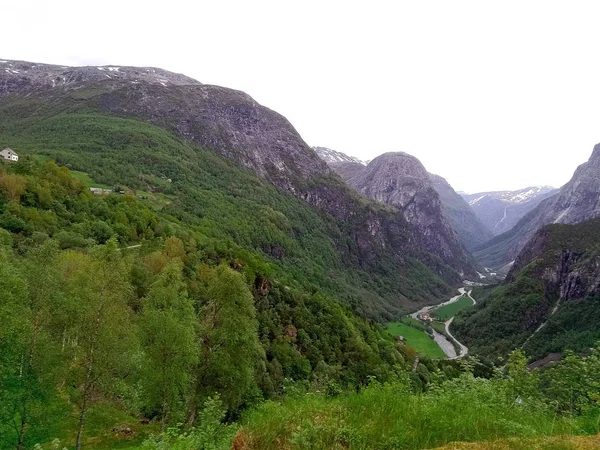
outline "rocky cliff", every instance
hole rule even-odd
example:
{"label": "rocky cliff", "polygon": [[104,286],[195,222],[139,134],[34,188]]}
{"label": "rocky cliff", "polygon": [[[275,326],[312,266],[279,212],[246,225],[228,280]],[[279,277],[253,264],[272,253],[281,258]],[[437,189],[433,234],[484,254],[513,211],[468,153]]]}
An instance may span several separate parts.
{"label": "rocky cliff", "polygon": [[382,154],[371,161],[363,171],[357,172],[346,180],[353,187],[370,198],[394,206],[400,210],[407,221],[413,225],[418,231],[424,246],[428,251],[437,255],[445,261],[464,272],[468,277],[473,275],[473,267],[470,255],[465,250],[444,214],[441,200],[432,183],[429,175],[419,160],[412,156],[402,152]]}
{"label": "rocky cliff", "polygon": [[486,266],[497,268],[512,262],[537,230],[547,224],[555,223],[574,224],[600,216],[600,155],[600,143],[594,147],[592,155],[588,161],[578,167],[570,181],[554,194],[540,202],[538,206],[528,213],[508,232],[495,237],[475,252],[476,259]]}
{"label": "rocky cliff", "polygon": [[432,183],[434,188],[440,197],[443,207],[443,209],[453,228],[458,234],[461,241],[466,248],[471,251],[488,241],[493,237],[492,233],[479,219],[466,201],[452,187],[443,177],[433,174],[429,174]]}

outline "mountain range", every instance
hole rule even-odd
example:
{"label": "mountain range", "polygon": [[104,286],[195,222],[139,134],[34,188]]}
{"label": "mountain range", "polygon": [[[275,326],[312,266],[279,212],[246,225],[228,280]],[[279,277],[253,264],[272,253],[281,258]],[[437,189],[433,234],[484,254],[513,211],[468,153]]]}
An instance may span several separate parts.
{"label": "mountain range", "polygon": [[[589,161],[578,168],[571,181],[557,191],[547,187],[533,187],[514,192],[463,194],[462,199],[442,177],[428,173],[419,160],[405,152],[385,153],[367,163],[324,147],[310,148],[283,116],[261,105],[241,91],[203,84],[186,76],[158,69],[117,66],[68,67],[4,60],[0,74],[0,144],[14,148],[20,155],[49,158],[91,177],[95,182],[169,196],[162,205],[164,211],[188,223],[220,222],[225,208],[217,212],[217,205],[254,204],[227,210],[232,226],[222,226],[221,234],[253,251],[257,250],[288,272],[299,266],[360,314],[382,321],[396,318],[411,309],[444,296],[465,279],[477,279],[477,267],[499,268],[517,260],[506,283],[514,282],[523,268],[521,251],[543,225],[580,223],[600,215],[599,196],[600,147],[596,147]],[[501,234],[496,234],[517,220],[516,226]],[[235,228],[243,216],[247,223]]]}
{"label": "mountain range", "polygon": [[[259,104],[243,92],[217,86],[206,85],[187,77],[158,69],[116,66],[68,67],[5,60],[0,71],[0,142],[23,155],[40,153],[91,176],[97,183],[120,184],[147,191],[163,189],[156,180],[164,177],[175,180],[170,189],[180,189],[178,202],[186,205],[187,211],[197,211],[202,204],[199,195],[183,195],[185,191],[204,181],[190,172],[184,187],[182,171],[199,163],[195,146],[211,151],[255,175],[261,180],[302,201],[321,216],[337,256],[345,265],[368,275],[350,277],[353,293],[348,295],[363,313],[376,318],[391,318],[416,305],[440,297],[462,281],[464,274],[474,274],[473,262],[441,221],[442,232],[450,238],[445,248],[437,249],[417,225],[406,220],[407,214],[392,206],[385,207],[358,193],[339,178],[302,139],[292,125],[281,115]],[[127,128],[132,122],[148,124],[169,133],[192,150],[185,151],[177,144],[167,153],[153,142],[149,132],[132,132]],[[271,258],[287,260],[290,250],[275,242],[264,242],[260,248]],[[306,251],[306,240],[293,221],[280,231]],[[234,195],[247,198],[255,187],[240,187]],[[135,145],[145,147],[136,153],[129,151]],[[376,280],[382,276],[387,277],[384,284]]]}
{"label": "mountain range", "polygon": [[520,252],[535,232],[545,225],[553,223],[563,223],[570,224],[579,223],[600,215],[600,170],[600,146],[596,145],[589,160],[577,168],[570,181],[558,190],[548,192],[549,196],[542,200],[538,205],[519,220],[513,228],[506,232],[497,236],[476,250],[474,254],[477,260],[487,267],[499,268],[505,266],[515,260]]}
{"label": "mountain range", "polygon": [[472,194],[461,194],[480,220],[494,235],[498,235],[510,230],[520,219],[537,206],[540,202],[556,193],[557,189],[547,186],[534,186],[514,191],[503,191],[483,192]]}

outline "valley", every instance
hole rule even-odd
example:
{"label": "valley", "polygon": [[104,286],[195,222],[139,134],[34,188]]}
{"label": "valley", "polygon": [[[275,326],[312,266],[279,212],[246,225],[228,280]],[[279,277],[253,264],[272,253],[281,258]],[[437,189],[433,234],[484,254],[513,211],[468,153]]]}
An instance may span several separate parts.
{"label": "valley", "polygon": [[418,158],[405,152],[384,152],[367,162],[330,148],[309,146],[284,116],[262,105],[244,92],[206,84],[183,75],[149,67],[111,66],[72,67],[2,59],[0,75],[0,148],[19,159],[0,160],[0,405],[0,448],[28,449],[81,448],[177,449],[432,448],[465,441],[544,440],[562,436],[599,433],[600,339],[600,144],[560,190],[543,186],[459,195],[445,178],[429,172]]}

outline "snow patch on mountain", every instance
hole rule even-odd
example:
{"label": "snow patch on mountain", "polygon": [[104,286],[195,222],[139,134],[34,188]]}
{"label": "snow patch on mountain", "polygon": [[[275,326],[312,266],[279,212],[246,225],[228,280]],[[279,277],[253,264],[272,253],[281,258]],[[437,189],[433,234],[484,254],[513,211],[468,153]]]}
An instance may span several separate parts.
{"label": "snow patch on mountain", "polygon": [[324,147],[313,147],[313,149],[319,156],[323,160],[327,163],[335,163],[348,162],[357,163],[366,166],[366,162],[363,161],[355,157],[350,156],[338,151],[334,150]]}

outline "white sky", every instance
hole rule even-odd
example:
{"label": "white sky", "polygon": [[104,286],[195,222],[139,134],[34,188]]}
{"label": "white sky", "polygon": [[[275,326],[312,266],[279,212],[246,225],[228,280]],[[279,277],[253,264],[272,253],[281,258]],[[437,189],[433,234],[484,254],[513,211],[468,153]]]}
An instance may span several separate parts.
{"label": "white sky", "polygon": [[104,0],[92,2],[69,0],[0,0],[0,58],[73,65],[98,65],[105,64],[155,66],[189,75],[203,82],[243,90],[263,104],[285,115],[310,145],[327,146],[367,160],[387,151],[404,151],[418,157],[429,171],[446,177],[455,189],[469,192],[519,188],[536,184],[562,185],[569,180],[576,167],[588,159],[594,145],[600,141],[600,1],[506,1],[311,1],[179,1]]}

